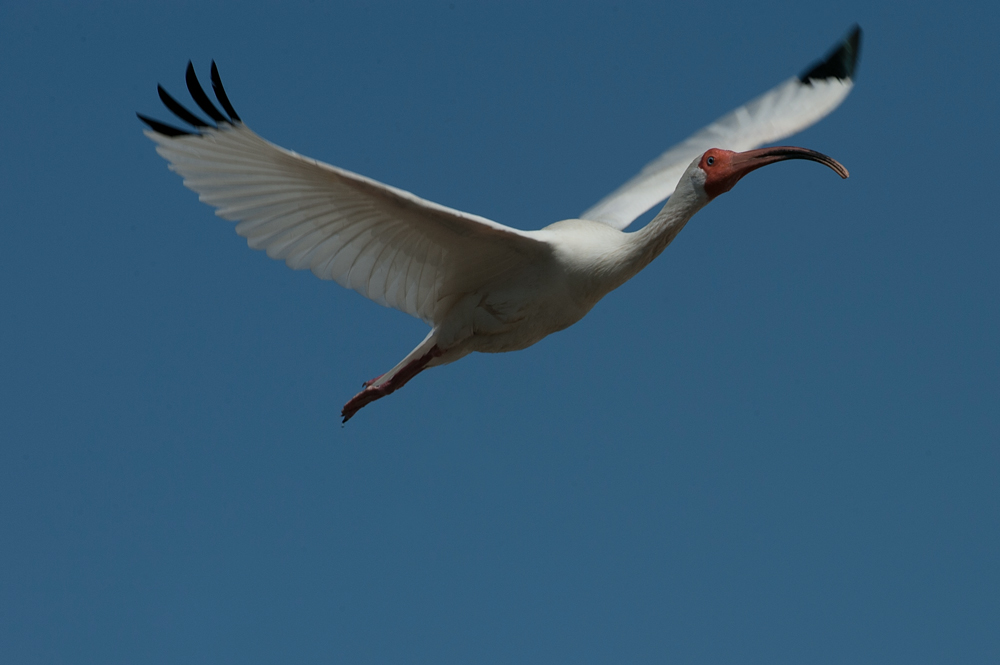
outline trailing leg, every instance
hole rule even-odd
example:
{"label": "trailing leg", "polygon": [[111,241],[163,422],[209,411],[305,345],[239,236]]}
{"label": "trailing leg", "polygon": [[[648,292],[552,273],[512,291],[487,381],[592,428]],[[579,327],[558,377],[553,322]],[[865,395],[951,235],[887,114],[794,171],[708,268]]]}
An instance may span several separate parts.
{"label": "trailing leg", "polygon": [[400,388],[421,371],[426,368],[429,363],[443,354],[442,350],[438,348],[433,330],[423,342],[390,371],[363,384],[363,390],[348,401],[342,409],[342,422],[345,423],[366,405],[391,393]]}

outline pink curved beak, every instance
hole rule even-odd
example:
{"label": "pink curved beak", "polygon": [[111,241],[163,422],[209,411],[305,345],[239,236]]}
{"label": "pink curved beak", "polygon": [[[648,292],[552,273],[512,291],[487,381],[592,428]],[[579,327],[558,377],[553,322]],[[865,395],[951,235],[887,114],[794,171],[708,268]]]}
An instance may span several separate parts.
{"label": "pink curved beak", "polygon": [[758,168],[775,162],[793,159],[801,159],[813,161],[826,165],[833,170],[844,179],[849,178],[849,172],[845,167],[832,158],[819,152],[803,148],[788,146],[779,146],[747,151],[735,154],[732,159],[732,166],[734,171],[738,172],[740,177]]}
{"label": "pink curved beak", "polygon": [[718,151],[721,161],[707,173],[705,192],[712,198],[728,191],[743,177],[751,171],[776,162],[794,159],[801,159],[813,161],[826,165],[843,178],[847,178],[849,174],[845,167],[827,155],[808,149],[790,146],[779,146],[746,151],[738,153],[727,151]]}

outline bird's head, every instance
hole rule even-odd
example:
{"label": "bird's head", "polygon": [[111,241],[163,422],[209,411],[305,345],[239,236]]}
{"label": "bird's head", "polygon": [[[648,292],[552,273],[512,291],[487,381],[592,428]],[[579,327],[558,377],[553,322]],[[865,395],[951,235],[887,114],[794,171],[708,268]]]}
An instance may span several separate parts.
{"label": "bird's head", "polygon": [[780,146],[740,152],[736,152],[715,148],[710,149],[703,154],[697,162],[697,169],[704,173],[704,191],[709,201],[728,191],[746,174],[759,168],[776,162],[793,159],[802,159],[818,162],[827,166],[845,179],[849,175],[847,169],[835,160],[819,152],[797,147]]}

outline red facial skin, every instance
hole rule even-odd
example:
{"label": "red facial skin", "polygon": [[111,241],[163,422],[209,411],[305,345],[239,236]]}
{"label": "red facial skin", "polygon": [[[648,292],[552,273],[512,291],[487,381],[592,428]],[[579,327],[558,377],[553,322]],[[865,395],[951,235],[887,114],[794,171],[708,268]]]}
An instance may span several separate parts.
{"label": "red facial skin", "polygon": [[792,159],[803,159],[822,163],[836,172],[843,178],[848,178],[848,171],[837,161],[821,153],[799,147],[781,146],[741,152],[736,152],[715,148],[705,151],[698,165],[707,174],[704,188],[710,199],[728,191],[746,174],[763,166],[777,162]]}

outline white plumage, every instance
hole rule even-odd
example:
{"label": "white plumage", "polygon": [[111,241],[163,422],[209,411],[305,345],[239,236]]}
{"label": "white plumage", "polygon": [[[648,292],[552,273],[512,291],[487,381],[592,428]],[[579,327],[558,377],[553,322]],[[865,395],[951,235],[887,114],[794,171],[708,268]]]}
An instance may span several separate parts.
{"label": "white plumage", "polygon": [[[186,82],[196,104],[218,124],[213,127],[187,110],[160,88],[160,96],[168,108],[197,130],[183,130],[140,115],[158,151],[202,201],[216,208],[216,214],[232,221],[252,249],[261,249],[295,269],[307,269],[382,304],[418,317],[433,327],[426,339],[394,368],[371,382],[343,408],[344,422],[364,405],[394,391],[423,369],[456,360],[473,351],[496,352],[522,349],[582,318],[601,297],[626,281],[662,251],[694,213],[752,169],[783,159],[807,159],[823,162],[846,177],[846,170],[828,157],[795,147],[743,152],[802,130],[835,109],[850,92],[861,32],[855,27],[841,45],[803,76],[789,80],[726,115],[651,162],[640,173],[575,220],[564,220],[539,231],[521,231],[425,200],[410,193],[300,155],[270,143],[249,129],[233,110],[213,62],[212,87],[228,118],[208,99],[189,64]],[[637,233],[622,232],[635,218],[667,197],[672,197],[653,221]]]}
{"label": "white plumage", "polygon": [[499,269],[513,268],[538,260],[544,249],[520,231],[424,200],[409,193],[295,153],[265,141],[240,122],[205,130],[201,134],[170,137],[151,130],[145,133],[158,144],[157,150],[184,179],[184,185],[199,193],[199,200],[217,208],[216,214],[237,223],[236,230],[252,248],[266,250],[269,257],[285,261],[292,269],[309,269],[319,278],[335,281],[383,305],[398,309],[434,325],[448,305],[449,292],[462,285],[472,284]]}

